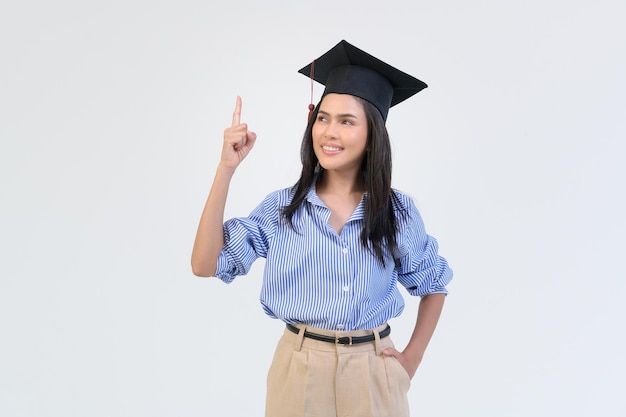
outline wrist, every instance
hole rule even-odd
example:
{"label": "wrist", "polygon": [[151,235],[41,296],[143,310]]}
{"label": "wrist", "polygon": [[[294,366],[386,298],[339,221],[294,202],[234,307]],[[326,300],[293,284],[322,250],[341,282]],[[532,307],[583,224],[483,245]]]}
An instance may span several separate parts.
{"label": "wrist", "polygon": [[403,352],[403,353],[411,362],[419,364],[421,361],[424,355],[424,350],[416,346],[410,344],[408,345],[407,345]]}
{"label": "wrist", "polygon": [[216,176],[224,176],[229,178],[233,176],[236,169],[236,167],[231,166],[221,161],[218,165],[216,171]]}

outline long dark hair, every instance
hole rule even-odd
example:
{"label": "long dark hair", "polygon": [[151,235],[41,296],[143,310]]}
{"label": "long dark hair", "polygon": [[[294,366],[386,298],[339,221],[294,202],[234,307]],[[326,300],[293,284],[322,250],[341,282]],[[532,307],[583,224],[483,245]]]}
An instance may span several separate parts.
{"label": "long dark hair", "polygon": [[[364,247],[369,250],[385,265],[385,253],[395,258],[397,248],[396,235],[398,224],[394,211],[394,207],[401,208],[401,203],[391,187],[392,166],[391,147],[388,132],[381,114],[372,104],[365,100],[355,97],[362,104],[368,124],[367,151],[362,163],[361,172],[365,185],[366,193],[364,215],[364,225],[361,234],[361,241]],[[294,186],[295,191],[291,203],[282,208],[282,214],[293,228],[292,217],[306,197],[311,187],[323,174],[323,169],[319,164],[313,148],[312,130],[317,117],[322,99],[315,108],[307,125],[301,145],[301,155],[302,169],[300,177]]]}

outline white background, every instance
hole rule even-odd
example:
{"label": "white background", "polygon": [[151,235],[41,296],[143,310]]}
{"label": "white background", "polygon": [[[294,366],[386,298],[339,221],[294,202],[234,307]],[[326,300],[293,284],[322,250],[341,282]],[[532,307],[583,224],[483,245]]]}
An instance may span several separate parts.
{"label": "white background", "polygon": [[[243,120],[259,135],[256,147],[238,171],[232,185],[226,216],[245,215],[269,192],[293,184],[299,172],[299,148],[310,98],[310,82],[296,71],[343,39],[426,81],[430,87],[391,111],[388,124],[394,147],[394,186],[414,196],[426,224],[456,272],[440,323],[409,395],[414,416],[626,416],[624,318],[624,198],[626,119],[626,4],[621,0],[437,1],[235,1],[24,1],[2,2],[0,17],[0,416],[262,416],[266,373],[282,324],[263,315],[258,300],[263,261],[231,285],[192,276],[189,259],[197,224],[219,156],[223,129],[229,125],[236,95],[243,96]],[[418,300],[408,298],[405,314],[391,322],[396,343],[403,346],[411,333]],[[323,89],[315,84],[315,101]]]}

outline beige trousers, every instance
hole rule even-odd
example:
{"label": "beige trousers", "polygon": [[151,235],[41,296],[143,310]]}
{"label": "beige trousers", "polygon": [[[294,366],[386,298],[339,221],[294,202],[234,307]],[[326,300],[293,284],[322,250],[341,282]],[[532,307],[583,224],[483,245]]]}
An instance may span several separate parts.
{"label": "beige trousers", "polygon": [[[298,326],[301,332],[297,335],[286,329],[277,346],[273,360],[268,373],[267,384],[266,417],[409,417],[407,393],[410,385],[410,378],[400,363],[393,357],[382,355],[381,350],[394,345],[389,337],[366,343],[349,346],[319,341],[303,337],[305,326]],[[338,332],[312,328],[305,328],[309,332],[333,336],[362,336],[374,333],[376,337],[385,326],[368,331]]]}

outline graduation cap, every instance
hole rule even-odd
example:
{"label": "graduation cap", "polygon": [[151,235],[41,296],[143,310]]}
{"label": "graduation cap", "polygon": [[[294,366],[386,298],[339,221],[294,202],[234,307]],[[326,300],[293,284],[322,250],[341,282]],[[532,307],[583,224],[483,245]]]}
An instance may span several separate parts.
{"label": "graduation cap", "polygon": [[389,108],[403,101],[427,87],[425,83],[410,75],[397,69],[343,40],[330,50],[308,65],[297,71],[326,86],[323,95],[330,93],[349,94],[365,99],[377,108],[386,121]]}

